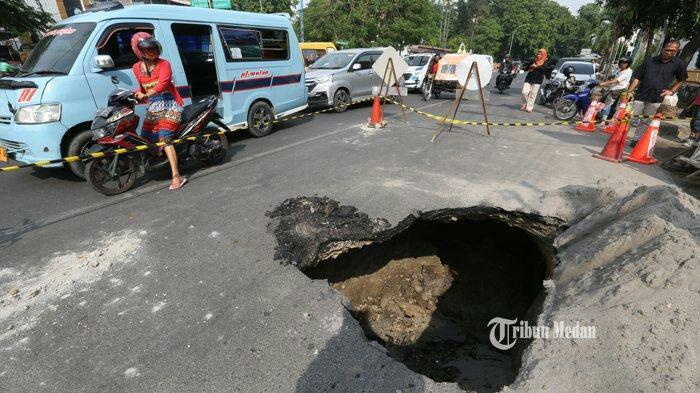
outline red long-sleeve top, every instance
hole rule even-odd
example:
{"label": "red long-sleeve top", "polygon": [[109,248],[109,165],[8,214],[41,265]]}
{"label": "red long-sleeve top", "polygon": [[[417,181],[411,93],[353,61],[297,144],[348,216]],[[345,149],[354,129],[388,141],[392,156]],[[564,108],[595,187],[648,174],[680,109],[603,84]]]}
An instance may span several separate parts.
{"label": "red long-sleeve top", "polygon": [[179,105],[184,105],[183,101],[180,95],[172,81],[172,71],[170,63],[167,60],[159,58],[150,76],[141,69],[142,60],[138,62],[131,68],[140,87],[140,91],[145,94],[149,89],[153,89],[157,94],[161,94],[167,91],[171,94]]}

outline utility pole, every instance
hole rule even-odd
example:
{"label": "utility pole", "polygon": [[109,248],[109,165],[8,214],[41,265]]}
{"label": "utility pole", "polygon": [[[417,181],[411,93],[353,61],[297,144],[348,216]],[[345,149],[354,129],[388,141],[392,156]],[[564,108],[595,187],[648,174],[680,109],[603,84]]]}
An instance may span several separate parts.
{"label": "utility pole", "polygon": [[440,43],[443,48],[447,46],[447,40],[449,36],[449,28],[451,9],[451,0],[443,0],[444,17],[441,23],[441,28]]}
{"label": "utility pole", "polygon": [[513,30],[510,41],[508,53],[512,55],[511,50],[512,52],[512,46],[514,38],[515,33],[519,28],[528,25],[526,24],[521,24]]}
{"label": "utility pole", "polygon": [[304,0],[301,0],[300,19],[300,25],[301,33],[300,31],[301,42],[305,42],[304,27]]}

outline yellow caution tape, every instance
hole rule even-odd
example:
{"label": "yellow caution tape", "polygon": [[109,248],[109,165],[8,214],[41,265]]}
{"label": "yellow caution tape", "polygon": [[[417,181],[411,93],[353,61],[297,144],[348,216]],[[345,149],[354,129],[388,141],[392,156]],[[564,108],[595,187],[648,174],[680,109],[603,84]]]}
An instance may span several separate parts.
{"label": "yellow caution tape", "polygon": [[[548,126],[571,125],[575,125],[582,124],[582,121],[569,121],[547,122],[487,122],[471,120],[449,119],[449,116],[432,114],[406,105],[391,99],[385,98],[388,101],[418,114],[447,124],[470,125],[508,126],[515,127]],[[634,118],[644,118],[651,119],[656,116],[635,115]],[[616,121],[612,119],[602,121],[596,124],[602,125]],[[662,117],[659,119],[676,119],[672,117]]]}
{"label": "yellow caution tape", "polygon": [[[166,146],[166,142],[157,142],[157,143],[145,145],[140,145],[133,148],[121,148],[110,151],[93,153],[77,156],[70,156],[52,160],[45,160],[32,163],[4,167],[0,167],[0,173],[14,171],[20,169],[35,167],[41,167],[58,164],[76,162],[122,154],[127,154],[144,150],[149,148]],[[306,117],[334,110],[334,106],[322,110],[274,120],[273,123],[277,123]],[[220,132],[206,134],[198,136],[192,136],[172,141],[173,145],[181,143],[185,141],[194,141],[201,138],[207,138],[213,135],[223,135],[227,131],[218,131]],[[365,99],[354,101],[351,105],[372,100],[373,96]]]}

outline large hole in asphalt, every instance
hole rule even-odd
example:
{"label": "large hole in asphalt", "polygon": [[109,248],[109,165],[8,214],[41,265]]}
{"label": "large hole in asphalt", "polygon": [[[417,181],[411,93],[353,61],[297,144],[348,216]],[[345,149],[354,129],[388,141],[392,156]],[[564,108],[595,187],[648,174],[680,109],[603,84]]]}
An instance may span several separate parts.
{"label": "large hole in asphalt", "polygon": [[[530,341],[519,339],[516,346],[507,351],[496,350],[489,342],[489,321],[496,317],[526,321],[534,326],[545,296],[542,282],[549,277],[553,262],[552,238],[562,222],[552,218],[485,207],[440,210],[410,216],[394,228],[345,206],[314,205],[318,200],[282,205],[288,211],[294,205],[309,211],[290,215],[275,231],[279,241],[278,256],[284,254],[310,278],[326,280],[349,300],[352,315],[358,320],[368,338],[380,342],[391,356],[416,372],[427,376],[437,382],[457,382],[462,389],[482,392],[497,391],[513,382],[520,368],[522,354]],[[364,238],[352,234],[364,229]]]}

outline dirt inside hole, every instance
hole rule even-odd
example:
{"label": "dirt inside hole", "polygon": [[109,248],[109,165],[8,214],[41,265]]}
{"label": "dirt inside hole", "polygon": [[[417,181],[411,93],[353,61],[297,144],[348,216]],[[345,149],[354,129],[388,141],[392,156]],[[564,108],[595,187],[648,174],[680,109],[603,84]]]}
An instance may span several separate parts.
{"label": "dirt inside hole", "polygon": [[474,218],[454,216],[447,220],[417,219],[402,231],[385,240],[348,251],[334,259],[326,259],[304,271],[313,279],[325,279],[350,301],[352,314],[361,324],[366,335],[384,345],[390,355],[414,371],[425,375],[438,382],[457,382],[462,389],[483,392],[496,391],[513,382],[520,366],[521,354],[529,343],[521,339],[511,351],[499,351],[489,344],[489,321],[496,317],[525,320],[534,325],[544,297],[543,282],[548,276],[552,265],[551,243],[520,228],[528,224],[520,217],[515,225],[502,219]]}

